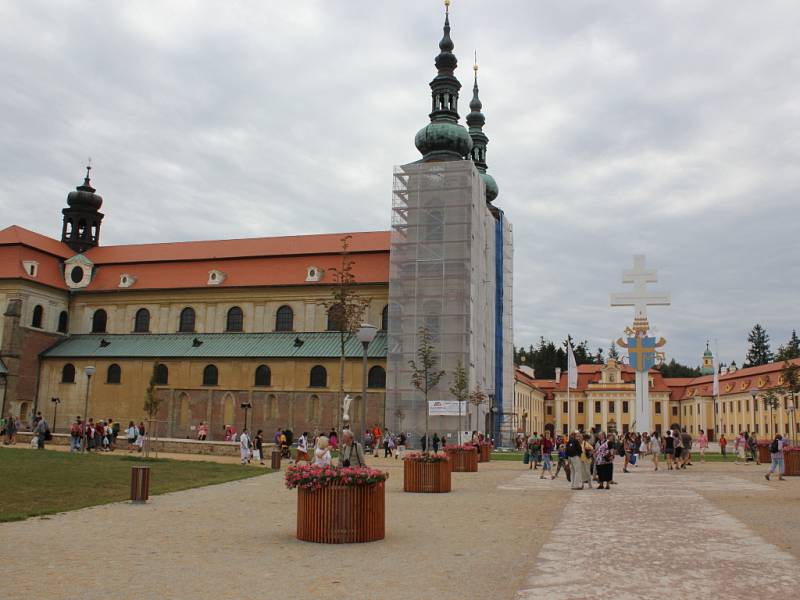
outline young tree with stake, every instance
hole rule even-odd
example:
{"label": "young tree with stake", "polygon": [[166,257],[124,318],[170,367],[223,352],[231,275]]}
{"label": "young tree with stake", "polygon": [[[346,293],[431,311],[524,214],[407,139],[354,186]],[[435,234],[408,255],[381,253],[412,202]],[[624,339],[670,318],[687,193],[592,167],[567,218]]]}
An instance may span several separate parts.
{"label": "young tree with stake", "polygon": [[425,402],[425,451],[429,450],[429,412],[428,397],[429,393],[439,382],[445,374],[445,371],[435,369],[439,361],[432,344],[430,332],[424,327],[420,327],[418,331],[418,345],[416,353],[416,360],[408,361],[412,371],[412,383],[417,390],[423,393]]}

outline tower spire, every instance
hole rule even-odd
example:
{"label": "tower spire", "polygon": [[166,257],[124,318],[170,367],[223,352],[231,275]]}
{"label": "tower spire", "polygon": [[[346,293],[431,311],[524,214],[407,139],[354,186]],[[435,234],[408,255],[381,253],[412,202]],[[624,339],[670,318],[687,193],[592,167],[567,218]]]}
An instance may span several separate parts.
{"label": "tower spire", "polygon": [[439,53],[435,59],[437,74],[430,83],[432,98],[432,110],[429,115],[430,123],[416,134],[415,145],[423,155],[422,162],[436,161],[460,160],[469,154],[472,147],[472,141],[465,128],[458,123],[459,118],[457,106],[458,102],[458,95],[461,85],[453,73],[457,67],[457,58],[453,53],[454,45],[450,35],[449,8],[450,0],[445,0],[445,19],[443,29],[443,36],[439,44]]}
{"label": "tower spire", "polygon": [[62,210],[63,220],[61,241],[70,246],[75,252],[82,253],[99,244],[99,235],[101,223],[104,215],[100,211],[103,201],[102,197],[95,193],[95,188],[91,186],[90,174],[92,167],[89,159],[83,184],[77,187],[75,191],[70,192],[67,199],[68,207]]}
{"label": "tower spire", "polygon": [[477,61],[477,51],[475,51],[475,57],[473,65],[474,76],[473,95],[469,105],[471,110],[466,119],[469,129],[469,133],[473,143],[473,147],[470,156],[481,175],[486,186],[486,194],[487,202],[491,202],[498,196],[498,187],[493,177],[487,173],[486,152],[489,139],[483,131],[483,127],[485,123],[485,117],[482,112],[482,104],[479,97],[479,89],[477,79],[477,73],[479,69]]}

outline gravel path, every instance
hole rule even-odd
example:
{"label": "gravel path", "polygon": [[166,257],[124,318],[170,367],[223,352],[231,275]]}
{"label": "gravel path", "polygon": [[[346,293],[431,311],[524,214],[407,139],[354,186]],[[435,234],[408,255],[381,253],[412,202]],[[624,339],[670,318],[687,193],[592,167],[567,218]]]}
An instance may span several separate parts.
{"label": "gravel path", "polygon": [[403,494],[401,462],[374,458],[375,465],[391,471],[387,487],[387,538],[371,544],[333,546],[300,542],[295,539],[296,491],[284,489],[281,475],[276,474],[154,497],[147,505],[112,504],[21,522],[0,524],[4,550],[0,570],[3,589],[14,597],[103,599],[208,598],[305,597],[316,592],[350,598],[408,599],[412,597],[442,600],[472,597],[511,598],[524,583],[528,565],[556,522],[569,492],[564,485],[533,495],[526,492],[497,490],[499,485],[514,478],[523,468],[518,462],[491,462],[475,474],[455,473],[451,494]]}

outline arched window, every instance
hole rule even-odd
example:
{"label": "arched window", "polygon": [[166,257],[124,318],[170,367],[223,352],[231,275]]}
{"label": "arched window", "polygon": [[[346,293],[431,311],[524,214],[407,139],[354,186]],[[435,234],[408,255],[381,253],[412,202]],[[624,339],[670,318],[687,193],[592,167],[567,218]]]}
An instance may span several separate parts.
{"label": "arched window", "polygon": [[315,424],[320,424],[322,414],[320,398],[316,395],[311,395],[309,399],[309,404],[307,413],[311,422]]}
{"label": "arched window", "polygon": [[382,310],[381,325],[381,331],[388,331],[389,313],[389,308],[387,304]]}
{"label": "arched window", "polygon": [[218,368],[214,365],[208,365],[204,368],[203,375],[203,385],[214,386],[218,384]]}
{"label": "arched window", "polygon": [[75,366],[69,363],[64,365],[62,369],[62,383],[75,383]]}
{"label": "arched window", "polygon": [[62,311],[59,315],[57,331],[61,333],[68,333],[68,314],[66,311]]}
{"label": "arched window", "polygon": [[163,364],[157,364],[155,372],[155,383],[158,385],[167,385],[169,378],[169,371],[167,366]]}
{"label": "arched window", "polygon": [[327,387],[327,371],[323,366],[317,365],[312,368],[310,372],[310,376],[309,387]]}
{"label": "arched window", "polygon": [[227,314],[226,330],[230,332],[239,332],[243,331],[243,310],[239,307],[235,306],[235,307],[230,308]]}
{"label": "arched window", "polygon": [[384,368],[380,366],[373,366],[368,373],[368,388],[386,388],[386,373]]}
{"label": "arched window", "polygon": [[35,328],[42,328],[43,316],[43,309],[42,305],[37,305],[34,307],[31,326]]}
{"label": "arched window", "polygon": [[195,328],[195,313],[194,309],[190,307],[187,307],[182,310],[180,314],[179,325],[179,332],[194,332]]}
{"label": "arched window", "polygon": [[271,371],[267,365],[260,365],[255,372],[255,379],[254,386],[271,386]]}
{"label": "arched window", "polygon": [[276,314],[275,331],[293,331],[293,310],[290,306],[284,305],[279,308]]}
{"label": "arched window", "polygon": [[344,312],[341,304],[334,304],[329,308],[327,318],[327,331],[341,331],[343,327]]}
{"label": "arched window", "polygon": [[107,374],[107,378],[106,383],[111,384],[121,384],[121,367],[117,364],[113,364],[108,367]]}
{"label": "arched window", "polygon": [[149,332],[150,314],[148,310],[143,307],[136,312],[134,324],[134,332],[140,333],[144,333]]}
{"label": "arched window", "polygon": [[102,309],[99,309],[94,312],[92,319],[92,324],[91,333],[105,333],[107,325],[107,315],[106,311]]}

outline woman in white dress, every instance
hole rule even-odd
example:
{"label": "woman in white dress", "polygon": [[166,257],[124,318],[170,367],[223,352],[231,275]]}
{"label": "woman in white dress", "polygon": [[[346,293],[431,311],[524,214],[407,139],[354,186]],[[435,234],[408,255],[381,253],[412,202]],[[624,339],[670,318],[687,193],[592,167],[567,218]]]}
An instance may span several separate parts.
{"label": "woman in white dress", "polygon": [[314,453],[314,459],[313,466],[327,467],[331,465],[331,454],[329,448],[329,442],[327,436],[319,436],[316,445]]}
{"label": "woman in white dress", "polygon": [[248,432],[246,428],[244,428],[241,435],[239,440],[240,450],[241,464],[248,464],[250,459],[250,440]]}
{"label": "woman in white dress", "polygon": [[660,438],[658,432],[653,432],[649,439],[650,452],[652,455],[652,459],[654,466],[654,470],[657,471],[658,469],[659,454],[661,453]]}

